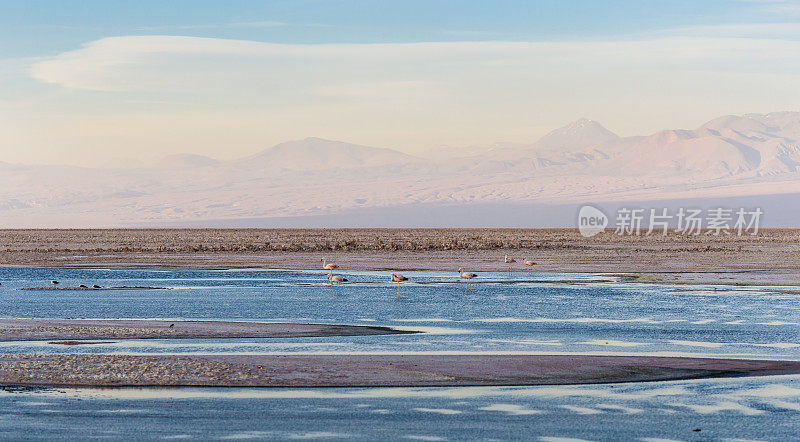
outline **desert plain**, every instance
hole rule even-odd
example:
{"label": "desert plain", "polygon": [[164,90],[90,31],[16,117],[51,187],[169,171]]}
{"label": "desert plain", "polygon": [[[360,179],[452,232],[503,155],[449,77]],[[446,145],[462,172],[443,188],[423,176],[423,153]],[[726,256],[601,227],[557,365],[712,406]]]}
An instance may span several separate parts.
{"label": "desert plain", "polygon": [[[611,230],[586,239],[575,229],[130,229],[24,230],[0,230],[0,266],[26,267],[208,269],[246,268],[306,269],[321,268],[321,257],[340,265],[343,270],[435,270],[506,271],[509,267],[502,261],[505,255],[517,259],[514,271],[625,273],[638,282],[773,284],[800,285],[800,229],[762,229],[757,234],[685,235],[670,231],[665,235],[618,235]],[[531,269],[521,265],[522,257],[537,262]]]}

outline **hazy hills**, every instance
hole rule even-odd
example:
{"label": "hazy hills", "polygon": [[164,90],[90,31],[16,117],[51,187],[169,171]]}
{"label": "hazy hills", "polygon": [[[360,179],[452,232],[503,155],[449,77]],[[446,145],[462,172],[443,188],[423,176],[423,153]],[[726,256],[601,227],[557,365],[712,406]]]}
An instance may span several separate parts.
{"label": "hazy hills", "polygon": [[619,137],[595,121],[582,119],[555,130],[534,143],[435,149],[423,158],[388,149],[314,138],[282,143],[248,157],[229,162],[192,154],[171,155],[154,162],[93,168],[14,165],[0,162],[0,225],[10,227],[37,226],[122,226],[131,224],[271,217],[321,215],[362,208],[377,209],[385,207],[465,206],[477,204],[546,204],[675,198],[727,197],[743,195],[789,194],[800,190],[800,112],[722,116],[692,130],[665,130],[643,136]]}
{"label": "hazy hills", "polygon": [[254,155],[234,162],[235,166],[249,169],[262,170],[309,171],[381,166],[388,164],[398,164],[412,162],[419,159],[409,155],[389,149],[364,146],[312,137],[302,140],[285,142],[274,146]]}
{"label": "hazy hills", "polygon": [[713,120],[694,130],[663,130],[650,135],[620,138],[595,121],[582,119],[549,133],[535,143],[499,149],[495,148],[487,149],[485,153],[493,152],[490,157],[509,161],[531,160],[539,170],[545,166],[565,166],[577,163],[590,163],[597,171],[618,170],[623,174],[642,176],[664,173],[681,175],[707,179],[738,175],[747,176],[761,176],[795,172],[800,164],[800,112],[783,112],[763,115],[727,116]]}

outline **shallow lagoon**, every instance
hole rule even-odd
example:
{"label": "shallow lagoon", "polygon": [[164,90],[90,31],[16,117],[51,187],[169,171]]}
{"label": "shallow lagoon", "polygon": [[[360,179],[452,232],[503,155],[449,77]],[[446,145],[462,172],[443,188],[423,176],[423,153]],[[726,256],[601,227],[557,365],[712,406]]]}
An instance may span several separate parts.
{"label": "shallow lagoon", "polygon": [[[418,335],[230,340],[134,340],[87,346],[66,346],[44,343],[0,343],[0,353],[90,352],[95,353],[372,353],[438,352],[644,354],[708,356],[800,360],[800,307],[797,295],[778,287],[658,285],[623,283],[614,275],[535,273],[482,273],[468,291],[455,272],[403,272],[412,282],[401,285],[401,298],[397,299],[397,285],[389,283],[387,272],[339,272],[353,282],[342,286],[340,296],[327,282],[323,271],[208,271],[196,272],[41,269],[0,269],[0,311],[7,317],[216,319],[385,325],[425,331]],[[0,430],[11,436],[73,436],[151,437],[364,438],[490,438],[573,437],[589,439],[664,437],[682,439],[748,438],[778,440],[800,433],[800,379],[796,376],[563,387],[416,389],[324,389],[320,390],[254,389],[92,390],[48,389],[10,390],[0,395]],[[95,284],[106,286],[164,286],[171,290],[91,291],[18,291],[20,287],[47,285],[52,278],[64,285]]]}
{"label": "shallow lagoon", "polygon": [[800,376],[771,377],[593,385],[583,386],[350,389],[155,389],[50,389],[0,392],[0,431],[4,438],[84,438],[88,436],[134,439],[167,438],[234,439],[254,438],[271,439],[446,440],[575,438],[593,440],[666,440],[792,440],[800,433]]}

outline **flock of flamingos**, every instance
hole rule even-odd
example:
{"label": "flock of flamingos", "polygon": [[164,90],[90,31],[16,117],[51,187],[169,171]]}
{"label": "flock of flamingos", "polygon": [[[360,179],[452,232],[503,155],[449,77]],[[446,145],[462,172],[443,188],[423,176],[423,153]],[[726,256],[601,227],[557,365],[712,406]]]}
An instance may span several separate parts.
{"label": "flock of flamingos", "polygon": [[[340,284],[349,281],[341,276],[332,274],[334,270],[339,268],[339,265],[327,262],[324,256],[321,260],[323,268],[324,269],[329,271],[327,278],[331,284],[336,284],[337,294],[340,293]],[[466,272],[460,267],[458,271],[460,278],[467,281],[467,288],[469,290],[471,279],[478,277],[477,273]],[[394,282],[398,284],[398,292],[397,296],[400,297],[400,283],[408,280],[408,278],[400,274],[392,273],[390,275],[391,282]],[[509,272],[511,272],[511,265],[517,262],[516,260],[505,255],[504,259],[504,263],[508,265]],[[536,264],[535,262],[523,257],[523,264],[529,267],[529,268]]]}

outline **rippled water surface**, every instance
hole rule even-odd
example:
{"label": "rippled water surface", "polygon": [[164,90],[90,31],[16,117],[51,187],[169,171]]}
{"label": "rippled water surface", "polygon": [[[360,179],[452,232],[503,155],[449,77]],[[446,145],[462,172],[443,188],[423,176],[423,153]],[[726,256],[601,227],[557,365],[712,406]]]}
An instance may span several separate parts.
{"label": "rippled water surface", "polygon": [[[216,319],[227,320],[308,322],[401,327],[426,332],[419,334],[382,336],[230,340],[136,340],[86,346],[62,346],[44,342],[0,343],[0,353],[320,353],[568,353],[681,355],[800,360],[800,299],[792,287],[766,287],[659,285],[622,283],[617,276],[598,274],[482,273],[468,291],[455,272],[409,272],[397,299],[397,288],[383,272],[339,272],[351,281],[337,293],[321,271],[215,271],[193,272],[44,269],[0,269],[0,315],[7,317]],[[89,390],[7,390],[0,399],[0,434],[48,438],[56,434],[78,438],[88,434],[117,437],[322,438],[461,439],[559,437],[598,439],[662,437],[687,440],[735,438],[781,440],[800,434],[800,388],[798,376],[572,387],[292,390],[272,389]],[[143,286],[171,288],[167,290],[88,291],[19,291],[20,287],[48,285],[55,278],[63,285]]]}

